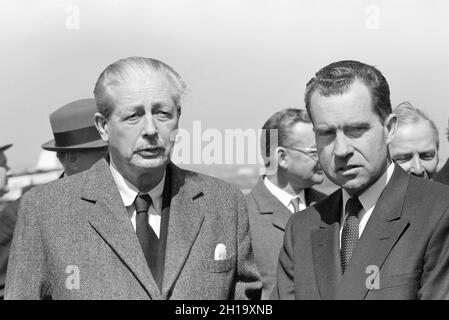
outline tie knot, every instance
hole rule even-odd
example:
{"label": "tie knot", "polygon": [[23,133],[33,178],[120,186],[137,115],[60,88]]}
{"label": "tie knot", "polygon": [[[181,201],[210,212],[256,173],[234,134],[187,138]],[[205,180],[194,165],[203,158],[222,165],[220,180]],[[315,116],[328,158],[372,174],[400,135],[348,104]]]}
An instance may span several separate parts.
{"label": "tie knot", "polygon": [[294,211],[295,212],[299,211],[300,199],[299,197],[294,197],[296,198],[292,198],[291,203],[293,205]]}
{"label": "tie knot", "polygon": [[348,217],[351,216],[358,216],[358,214],[362,208],[362,205],[359,200],[358,197],[352,197],[348,199],[346,203],[346,210]]}
{"label": "tie knot", "polygon": [[148,194],[140,193],[136,196],[134,203],[136,210],[136,212],[137,214],[142,213],[147,213],[152,201],[151,197]]}

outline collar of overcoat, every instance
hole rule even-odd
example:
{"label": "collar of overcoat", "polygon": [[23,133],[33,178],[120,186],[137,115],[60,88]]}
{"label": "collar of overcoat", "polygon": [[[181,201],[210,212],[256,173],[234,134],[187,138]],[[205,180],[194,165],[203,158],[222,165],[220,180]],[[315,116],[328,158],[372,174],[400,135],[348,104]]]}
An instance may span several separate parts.
{"label": "collar of overcoat", "polygon": [[200,179],[197,174],[180,169],[172,163],[168,164],[171,170],[171,198],[165,262],[165,266],[162,292],[158,287],[145,260],[142,250],[136,250],[140,245],[138,239],[120,196],[118,189],[111,174],[108,161],[103,159],[96,163],[86,174],[81,196],[82,200],[86,201],[92,204],[88,213],[89,223],[118,256],[129,269],[147,293],[153,299],[165,299],[169,294],[186,260],[201,227],[204,217],[204,213],[201,209],[199,202],[205,191]]}

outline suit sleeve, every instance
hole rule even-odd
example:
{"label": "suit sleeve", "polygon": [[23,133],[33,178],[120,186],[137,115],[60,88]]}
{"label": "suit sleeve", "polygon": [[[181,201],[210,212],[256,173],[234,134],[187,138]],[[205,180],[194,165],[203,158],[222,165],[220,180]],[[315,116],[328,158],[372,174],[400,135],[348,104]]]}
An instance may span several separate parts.
{"label": "suit sleeve", "polygon": [[271,296],[271,300],[295,300],[294,275],[293,248],[293,238],[292,223],[293,219],[289,219],[285,229],[284,240],[279,256],[279,260],[277,269],[276,274],[276,284]]}
{"label": "suit sleeve", "polygon": [[45,278],[45,259],[37,212],[35,211],[38,201],[33,199],[28,192],[23,198],[19,208],[16,227],[13,238],[11,247],[6,280],[5,299],[15,300],[34,299],[40,299],[46,297]]}
{"label": "suit sleeve", "polygon": [[4,293],[8,260],[11,244],[16,223],[18,206],[15,201],[13,203],[7,206],[0,214],[0,299],[4,299]]}
{"label": "suit sleeve", "polygon": [[432,299],[433,300],[448,300],[449,298],[449,208],[445,208],[447,209],[438,222],[429,242],[427,248],[424,258],[423,271],[421,278],[421,285],[418,294],[418,299],[428,300]]}
{"label": "suit sleeve", "polygon": [[255,261],[252,249],[249,227],[249,221],[246,202],[244,197],[240,191],[235,191],[237,200],[237,219],[238,223],[237,234],[237,244],[238,248],[237,265],[237,276],[234,294],[234,299],[251,300],[259,300],[261,295],[262,285],[261,279]]}

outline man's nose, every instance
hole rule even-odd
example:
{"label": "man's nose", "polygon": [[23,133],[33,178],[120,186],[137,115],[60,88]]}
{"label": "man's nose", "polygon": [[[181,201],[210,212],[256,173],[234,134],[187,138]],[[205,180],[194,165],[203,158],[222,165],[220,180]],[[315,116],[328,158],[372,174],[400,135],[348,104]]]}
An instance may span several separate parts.
{"label": "man's nose", "polygon": [[334,152],[335,156],[341,158],[345,158],[349,155],[353,153],[353,148],[348,139],[344,134],[344,133],[337,132],[336,134],[334,148]]}
{"label": "man's nose", "polygon": [[151,136],[153,136],[157,134],[158,132],[158,130],[155,124],[155,122],[153,117],[151,114],[147,114],[144,119],[144,124],[143,131],[144,135]]}
{"label": "man's nose", "polygon": [[423,166],[422,165],[420,159],[417,157],[413,157],[411,161],[411,164],[409,169],[408,172],[413,175],[420,177],[425,177],[426,175],[426,173]]}

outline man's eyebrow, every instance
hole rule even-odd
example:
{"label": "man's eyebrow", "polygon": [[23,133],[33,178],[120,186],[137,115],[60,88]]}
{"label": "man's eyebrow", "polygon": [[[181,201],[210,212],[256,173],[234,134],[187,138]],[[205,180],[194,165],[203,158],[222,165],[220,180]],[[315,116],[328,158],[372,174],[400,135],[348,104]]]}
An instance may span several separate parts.
{"label": "man's eyebrow", "polygon": [[363,127],[369,127],[372,125],[368,122],[365,122],[361,121],[359,122],[353,122],[345,125],[344,128]]}
{"label": "man's eyebrow", "polygon": [[315,126],[314,125],[314,129],[319,130],[325,130],[332,129],[335,127],[330,125],[324,124],[319,124]]}
{"label": "man's eyebrow", "polygon": [[153,103],[151,107],[154,108],[158,108],[171,107],[171,104],[167,102],[163,101],[157,101]]}
{"label": "man's eyebrow", "polygon": [[419,154],[424,153],[431,153],[436,154],[436,150],[432,149],[427,149],[429,150],[425,150],[419,151]]}
{"label": "man's eyebrow", "polygon": [[404,156],[410,155],[413,153],[409,152],[405,152],[401,153],[398,153],[393,156],[393,157]]}
{"label": "man's eyebrow", "polygon": [[126,111],[133,110],[140,108],[141,108],[145,107],[141,104],[138,103],[134,104],[130,104],[126,105],[126,104],[122,106],[122,110]]}

